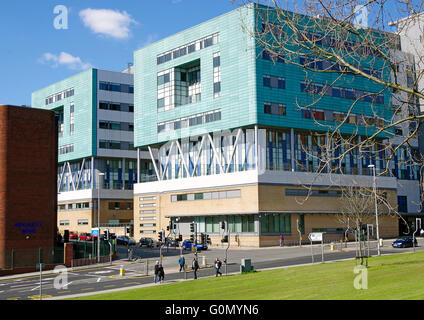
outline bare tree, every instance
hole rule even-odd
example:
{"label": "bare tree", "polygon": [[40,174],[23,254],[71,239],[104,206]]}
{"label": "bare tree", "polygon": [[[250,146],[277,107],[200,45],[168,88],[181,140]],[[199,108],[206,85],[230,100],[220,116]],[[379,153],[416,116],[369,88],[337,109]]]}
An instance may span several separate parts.
{"label": "bare tree", "polygon": [[[408,29],[416,26],[415,20],[401,18],[414,15],[422,9],[424,2],[404,0],[375,1],[338,0],[294,1],[269,0],[265,1],[242,1],[243,4],[251,3],[259,19],[255,30],[247,30],[255,39],[257,46],[256,51],[257,57],[298,67],[303,70],[304,79],[299,86],[304,94],[295,101],[304,119],[313,119],[317,130],[308,134],[313,138],[301,140],[301,147],[315,165],[307,163],[296,163],[297,171],[315,172],[319,175],[323,173],[352,174],[369,174],[367,166],[358,165],[346,173],[346,162],[352,156],[360,161],[384,163],[377,175],[393,176],[393,160],[397,161],[396,165],[408,167],[419,172],[414,174],[422,178],[419,185],[423,185],[423,157],[418,153],[417,140],[424,117],[422,105],[424,101],[424,87],[419,85],[423,78],[424,56],[402,52],[400,35],[408,33]],[[328,97],[342,97],[348,106],[332,112],[322,105],[328,104]],[[353,89],[355,81],[360,81],[364,89]]]}

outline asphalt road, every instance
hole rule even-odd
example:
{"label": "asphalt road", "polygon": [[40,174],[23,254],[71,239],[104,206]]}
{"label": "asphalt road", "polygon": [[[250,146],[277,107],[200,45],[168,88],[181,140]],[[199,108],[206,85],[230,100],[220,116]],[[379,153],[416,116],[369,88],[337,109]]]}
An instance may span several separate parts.
{"label": "asphalt road", "polygon": [[[66,278],[57,279],[57,274],[44,274],[41,282],[43,299],[66,297],[72,295],[81,295],[123,288],[132,288],[147,285],[153,285],[152,267],[155,259],[159,259],[157,250],[147,249],[137,249],[141,255],[146,254],[144,258],[135,262],[129,262],[124,260],[115,262],[112,266],[89,268],[67,272]],[[306,247],[250,249],[239,250],[230,249],[227,273],[236,273],[240,271],[241,258],[251,258],[254,268],[258,270],[303,264],[310,264],[312,261],[310,245]],[[40,276],[32,274],[11,279],[0,278],[0,300],[40,300]],[[164,257],[165,277],[165,283],[180,281],[186,278],[193,279],[193,273],[190,269],[186,274],[178,272],[177,262],[180,251],[174,250]],[[204,255],[208,257],[208,266],[200,270],[198,274],[199,278],[210,276],[215,276],[215,270],[212,265],[215,256],[224,257],[225,249],[214,248],[205,252],[199,253],[199,256]],[[324,257],[325,261],[329,261],[353,258],[355,257],[355,248],[349,248],[342,251],[337,250],[332,252],[326,247]],[[382,254],[389,254],[407,252],[412,252],[412,248],[404,249],[395,249],[388,246],[382,248]],[[314,263],[320,263],[322,258],[320,246],[314,246]],[[152,259],[148,275],[146,276],[145,263],[148,259]],[[190,253],[185,255],[187,264],[190,265],[194,255]],[[125,266],[126,271],[124,276],[120,275],[120,264]],[[67,288],[57,289],[57,285],[67,284]],[[376,255],[376,249],[370,249],[371,255]],[[419,246],[416,251],[424,251],[424,246]],[[221,270],[225,276],[225,264]]]}

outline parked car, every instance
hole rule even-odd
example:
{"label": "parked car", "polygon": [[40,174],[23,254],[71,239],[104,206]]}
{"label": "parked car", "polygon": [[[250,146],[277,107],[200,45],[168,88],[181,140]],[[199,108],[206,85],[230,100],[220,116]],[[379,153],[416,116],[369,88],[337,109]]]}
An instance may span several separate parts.
{"label": "parked car", "polygon": [[165,245],[171,246],[172,247],[177,246],[177,244],[175,240],[171,238],[165,238]]}
{"label": "parked car", "polygon": [[[192,248],[196,246],[191,240],[184,240],[182,244],[182,248],[185,250],[192,250]],[[203,250],[207,250],[209,248],[205,245],[199,244],[197,244],[197,250],[199,251]]]}
{"label": "parked car", "polygon": [[413,242],[413,237],[411,236],[404,236],[399,238],[392,243],[392,247],[396,248],[400,248],[413,247],[413,243],[416,247],[418,245],[416,237]]}
{"label": "parked car", "polygon": [[136,241],[127,236],[118,236],[116,239],[117,246],[118,245],[123,245],[127,246],[136,245]]}
{"label": "parked car", "polygon": [[78,240],[78,234],[74,233],[75,232],[70,232],[69,235],[69,240]]}
{"label": "parked car", "polygon": [[139,243],[139,247],[145,246],[149,247],[153,247],[154,243],[153,239],[149,238],[140,238]]}
{"label": "parked car", "polygon": [[90,233],[81,233],[79,236],[79,240],[82,241],[92,241],[92,237]]}

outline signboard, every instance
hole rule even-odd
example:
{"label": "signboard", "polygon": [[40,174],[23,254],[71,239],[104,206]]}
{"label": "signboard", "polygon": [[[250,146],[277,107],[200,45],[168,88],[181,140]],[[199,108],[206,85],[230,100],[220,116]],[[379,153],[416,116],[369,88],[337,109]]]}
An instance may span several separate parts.
{"label": "signboard", "polygon": [[310,233],[308,237],[310,241],[314,242],[315,241],[319,241],[319,242],[323,241],[323,233]]}
{"label": "signboard", "polygon": [[91,236],[99,236],[100,232],[100,229],[98,228],[93,228],[91,231]]}

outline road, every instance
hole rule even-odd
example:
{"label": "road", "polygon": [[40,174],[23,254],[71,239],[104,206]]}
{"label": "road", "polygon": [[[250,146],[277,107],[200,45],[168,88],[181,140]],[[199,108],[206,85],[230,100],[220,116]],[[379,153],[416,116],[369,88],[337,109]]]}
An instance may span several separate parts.
{"label": "road", "polygon": [[[154,284],[152,272],[154,262],[160,259],[158,249],[137,248],[133,255],[141,257],[135,263],[124,260],[116,261],[110,266],[86,268],[78,270],[68,271],[66,278],[58,279],[56,274],[44,274],[41,282],[43,299],[66,297],[72,295],[80,295],[124,288],[131,288]],[[227,273],[236,273],[240,271],[241,258],[250,258],[255,269],[259,270],[303,264],[310,264],[312,261],[310,245],[301,247],[248,249],[229,249],[228,255]],[[23,275],[13,279],[0,277],[0,300],[39,300],[40,276],[35,274]],[[186,277],[193,280],[193,273],[190,269],[186,274],[178,272],[177,260],[181,251],[170,249],[168,253],[165,248],[163,262],[166,274],[165,283],[180,281]],[[216,275],[212,264],[216,257],[225,258],[225,250],[221,248],[213,248],[207,251],[199,253],[199,257],[205,256],[208,264],[199,271],[199,278]],[[355,247],[344,248],[342,252],[338,246],[333,252],[326,245],[324,255],[325,261],[330,261],[353,258],[355,257]],[[390,254],[408,252],[413,252],[412,248],[404,249],[394,249],[387,245],[382,248],[382,254]],[[314,245],[313,250],[315,263],[322,262],[321,245]],[[193,253],[185,253],[186,262],[190,267],[193,257]],[[68,284],[65,288],[59,289],[55,288],[55,280],[58,285]],[[125,268],[125,276],[120,276],[120,268],[122,264]],[[146,275],[146,263],[148,259],[150,263],[149,274]],[[375,246],[369,250],[372,256],[377,254]],[[120,252],[125,256],[127,254],[125,248],[121,248]],[[419,246],[415,251],[424,251],[424,246]],[[225,264],[221,270],[225,275]]]}

